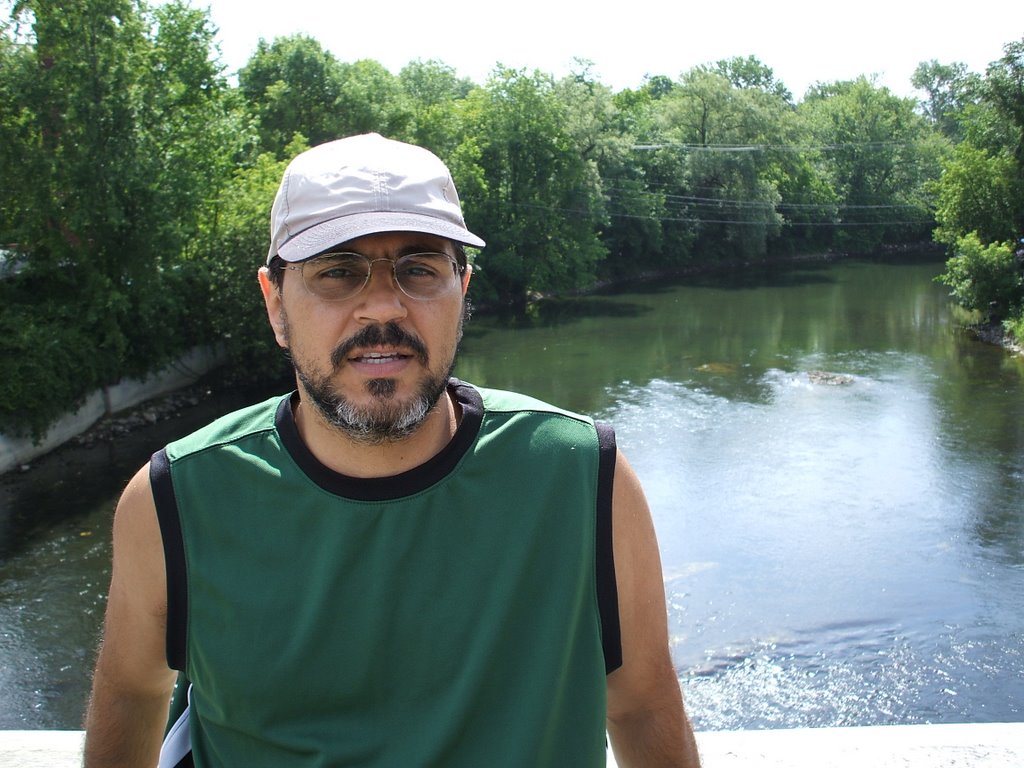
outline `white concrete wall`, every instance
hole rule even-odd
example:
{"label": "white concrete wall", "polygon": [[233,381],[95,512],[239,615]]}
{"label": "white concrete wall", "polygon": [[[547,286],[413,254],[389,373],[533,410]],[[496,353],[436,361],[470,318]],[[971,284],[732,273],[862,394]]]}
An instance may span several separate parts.
{"label": "white concrete wall", "polygon": [[[703,768],[1021,768],[1024,764],[1024,723],[1005,724],[926,725],[697,733]],[[0,731],[0,766],[7,768],[76,768],[81,765],[82,731]],[[616,768],[615,760],[609,755],[608,768]]]}
{"label": "white concrete wall", "polygon": [[67,415],[56,422],[37,445],[31,438],[12,437],[0,434],[0,474],[10,470],[52,450],[85,431],[102,418],[128,409],[142,402],[168,393],[193,383],[206,373],[223,363],[224,353],[220,346],[195,348],[172,364],[157,372],[141,379],[124,380],[115,385],[93,392],[76,412]]}

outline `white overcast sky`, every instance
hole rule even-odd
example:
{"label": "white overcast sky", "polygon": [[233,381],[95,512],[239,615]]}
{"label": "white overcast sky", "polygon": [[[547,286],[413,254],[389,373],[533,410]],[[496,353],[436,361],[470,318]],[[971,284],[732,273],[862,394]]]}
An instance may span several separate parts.
{"label": "white overcast sky", "polygon": [[209,8],[229,74],[245,64],[259,40],[300,33],[312,36],[343,62],[372,58],[395,73],[413,59],[438,59],[481,85],[497,63],[562,76],[572,68],[574,58],[590,60],[597,80],[617,90],[641,86],[645,73],[676,77],[693,66],[731,57],[753,55],[773,69],[798,100],[810,84],[872,75],[899,95],[914,96],[910,76],[920,61],[961,62],[981,74],[989,62],[1002,57],[1004,44],[1024,37],[1024,3],[1019,0],[859,0],[855,3],[802,0],[627,0],[619,2],[564,0],[441,0],[273,0],[189,0],[195,8]]}

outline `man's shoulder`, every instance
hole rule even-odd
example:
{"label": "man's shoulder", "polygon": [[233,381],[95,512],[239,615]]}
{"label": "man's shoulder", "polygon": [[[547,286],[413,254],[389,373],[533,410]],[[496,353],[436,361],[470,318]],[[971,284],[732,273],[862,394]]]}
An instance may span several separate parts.
{"label": "man's shoulder", "polygon": [[593,419],[588,416],[574,412],[539,399],[530,395],[515,391],[486,387],[456,381],[457,386],[467,387],[479,393],[485,413],[532,413],[553,415],[589,424],[593,424]]}
{"label": "man's shoulder", "polygon": [[169,457],[176,459],[186,455],[200,452],[215,447],[238,442],[250,436],[262,434],[275,430],[277,414],[285,396],[275,396],[262,402],[251,405],[223,415],[192,433],[170,443],[166,448]]}

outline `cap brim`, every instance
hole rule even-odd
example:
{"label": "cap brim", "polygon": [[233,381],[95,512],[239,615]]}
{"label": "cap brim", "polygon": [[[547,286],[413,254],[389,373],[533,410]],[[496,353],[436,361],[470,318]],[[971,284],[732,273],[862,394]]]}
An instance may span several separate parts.
{"label": "cap brim", "polygon": [[299,233],[282,245],[277,253],[284,261],[295,262],[307,259],[331,247],[365,236],[386,232],[416,232],[434,235],[475,247],[485,247],[485,242],[465,228],[451,222],[431,216],[391,212],[369,212],[345,216],[318,224]]}

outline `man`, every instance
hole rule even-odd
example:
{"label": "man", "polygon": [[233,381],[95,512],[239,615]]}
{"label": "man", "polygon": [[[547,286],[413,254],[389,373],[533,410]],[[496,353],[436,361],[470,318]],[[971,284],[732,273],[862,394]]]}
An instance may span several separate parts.
{"label": "man", "polygon": [[370,134],[317,146],[291,161],[273,205],[269,263],[258,273],[271,327],[296,368],[297,392],[232,414],[158,452],[129,484],[115,512],[112,584],[87,721],[86,766],[155,766],[176,678],[190,705],[164,745],[160,765],[180,765],[175,743],[199,766],[604,766],[606,729],[620,766],[697,766],[698,759],[667,645],[666,611],[657,544],[643,492],[607,428],[521,395],[480,389],[451,378],[471,272],[462,247],[485,244],[467,229],[448,169],[428,151]]}

